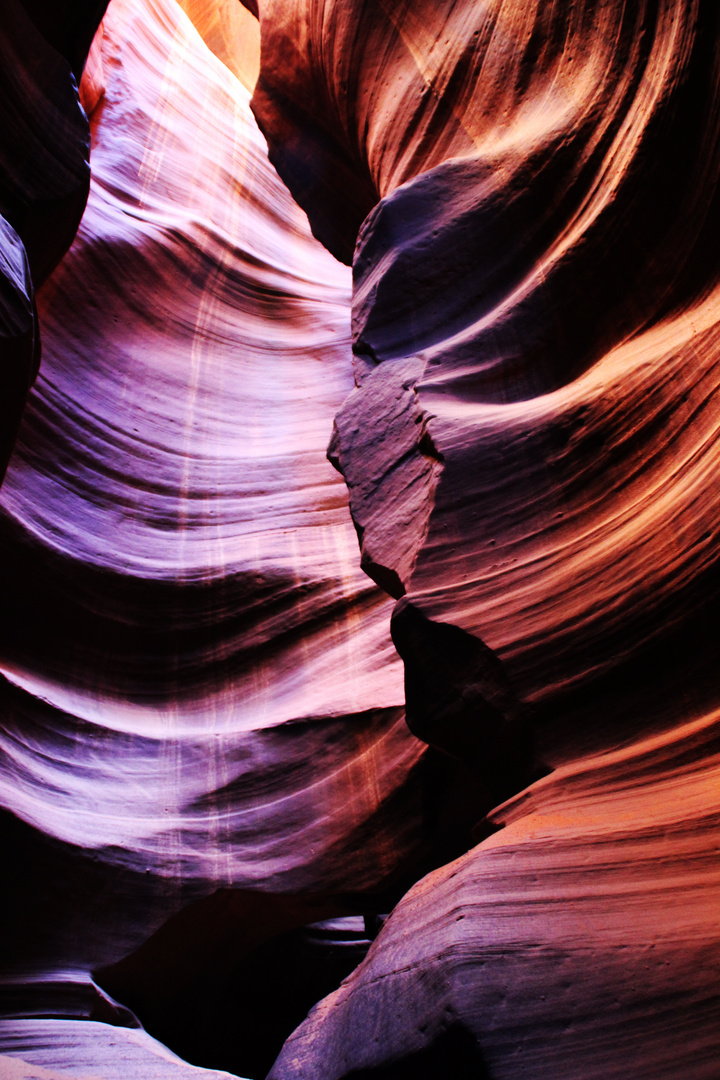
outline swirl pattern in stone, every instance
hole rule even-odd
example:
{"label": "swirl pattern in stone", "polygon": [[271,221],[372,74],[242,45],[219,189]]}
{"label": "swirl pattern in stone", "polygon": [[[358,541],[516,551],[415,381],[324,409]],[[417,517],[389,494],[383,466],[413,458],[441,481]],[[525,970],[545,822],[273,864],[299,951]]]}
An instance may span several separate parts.
{"label": "swirl pattern in stone", "polygon": [[[355,893],[375,889],[422,843],[419,770],[425,749],[404,726],[401,668],[388,636],[389,601],[360,570],[344,484],[325,458],[334,413],[352,386],[349,335],[349,274],[312,239],[305,218],[274,173],[249,108],[249,92],[209,50],[175,0],[113,0],[91,55],[81,94],[92,115],[92,183],[87,209],[71,251],[38,294],[44,356],[0,498],[2,596],[0,789],[3,807],[23,823],[6,826],[24,849],[8,918],[16,933],[7,961],[34,969],[93,968],[119,960],[187,902],[228,886],[282,893]],[[304,907],[295,919],[313,921]]]}

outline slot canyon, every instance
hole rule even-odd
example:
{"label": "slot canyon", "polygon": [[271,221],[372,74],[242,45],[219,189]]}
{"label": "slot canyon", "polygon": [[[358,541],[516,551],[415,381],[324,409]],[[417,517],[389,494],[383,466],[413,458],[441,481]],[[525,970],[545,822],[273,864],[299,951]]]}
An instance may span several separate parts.
{"label": "slot canyon", "polygon": [[5,0],[0,5],[0,487],[0,1080],[719,1080],[720,1065],[720,5],[708,0]]}

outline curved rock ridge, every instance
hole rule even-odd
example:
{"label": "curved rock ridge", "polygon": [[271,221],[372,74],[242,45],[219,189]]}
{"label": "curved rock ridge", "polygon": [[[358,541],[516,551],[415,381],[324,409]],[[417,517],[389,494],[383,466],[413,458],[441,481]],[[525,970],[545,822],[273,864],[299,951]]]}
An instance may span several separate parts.
{"label": "curved rock ridge", "polygon": [[[348,971],[404,890],[440,862],[401,899],[359,968],[311,1012],[279,1054],[272,1080],[404,1080],[408,1077],[715,1080],[720,1049],[717,833],[720,728],[717,524],[719,259],[717,255],[720,11],[714,0],[438,0],[244,0],[242,11],[224,0],[112,0],[79,91],[93,128],[93,185],[77,240],[36,296],[45,354],[0,498],[0,832],[13,890],[0,894],[0,921],[9,928],[5,985],[33,990],[0,1024],[0,1068],[179,1075],[193,1070],[153,1047],[127,1010],[192,1060],[259,1076],[306,1007]],[[2,36],[12,57],[0,84],[28,131],[7,157],[1,329],[23,393],[37,365],[33,286],[64,250],[86,169],[86,133],[68,64],[82,44],[70,11],[32,0],[33,26],[13,0]],[[255,29],[243,11],[260,15],[261,68],[252,103],[270,153],[249,111]],[[53,46],[34,81],[32,43],[42,24]],[[331,924],[349,919],[355,935],[345,956]],[[51,124],[36,174],[31,140]],[[349,276],[310,233],[353,269],[352,327]],[[88,970],[127,1009],[88,986]]]}
{"label": "curved rock ridge", "polygon": [[720,778],[720,715],[716,711],[686,724],[671,737],[653,737],[624,750],[583,758],[559,770],[492,814],[504,828],[471,852],[419,882],[398,905],[363,963],[335,993],[321,1002],[288,1041],[270,1074],[271,1080],[459,1075],[507,1080],[530,1075],[574,1080],[633,1076],[633,1080],[708,1079],[716,1075],[719,1023],[717,905],[720,877],[717,861],[717,791]]}
{"label": "curved rock ridge", "polygon": [[195,1067],[184,1061],[143,1031],[117,1029],[99,1022],[46,1019],[17,1021],[0,1021],[0,1072],[5,1080],[125,1080],[129,1077],[141,1077],[145,1080],[230,1080],[232,1073]]}
{"label": "curved rock ridge", "polygon": [[[248,107],[249,93],[209,51],[174,0],[114,0],[104,21],[99,59],[105,91],[93,113],[93,177],[90,198],[77,240],[38,298],[45,356],[2,493],[2,805],[46,834],[127,870],[194,884],[195,896],[222,886],[353,891],[376,887],[422,841],[419,762],[425,749],[403,726],[401,669],[388,637],[389,602],[360,572],[343,483],[324,457],[334,413],[350,389],[349,276],[311,237],[305,219],[273,172]],[[144,926],[128,914],[136,945],[159,923],[156,907]],[[95,962],[117,960],[129,941],[122,931],[115,956],[105,951]],[[165,916],[181,901],[169,890]],[[397,798],[407,783],[410,811]]]}
{"label": "curved rock ridge", "polygon": [[[370,442],[378,418],[385,424],[406,382],[407,361],[392,360],[375,367],[344,404],[337,419],[331,454],[348,480],[353,516],[364,524],[361,549],[369,572],[395,596],[405,593],[425,615],[477,635],[501,657],[518,693],[539,705],[557,722],[561,710],[579,710],[583,737],[608,738],[607,693],[631,725],[673,723],[684,694],[697,704],[717,700],[717,600],[719,587],[715,506],[718,466],[717,363],[720,309],[716,290],[706,300],[662,321],[606,354],[586,374],[553,393],[517,403],[481,403],[473,398],[471,373],[464,384],[445,375],[433,359],[414,360],[413,403],[420,422],[407,422],[392,444],[378,440],[364,457],[353,456],[356,446]],[[396,492],[392,510],[387,510],[386,491]],[[374,389],[382,383],[389,391],[378,399]],[[421,486],[417,478],[432,474],[434,482]]]}
{"label": "curved rock ridge", "polygon": [[[712,478],[717,470],[715,380],[718,262],[713,246],[718,212],[717,8],[710,3],[541,5],[500,0],[486,4],[324,4],[319,0],[262,4],[262,68],[252,106],[270,142],[270,156],[330,250],[350,252],[362,218],[354,254],[353,337],[360,383],[339,413],[330,453],[346,477],[367,571],[396,597],[406,592],[426,614],[477,635],[499,654],[523,696],[549,703],[571,687],[598,698],[597,678],[637,663],[671,627],[698,636],[718,587]],[[350,167],[373,182],[365,200],[338,179]],[[401,400],[412,368],[413,404],[398,426],[392,402]],[[341,205],[326,195],[333,184]]]}
{"label": "curved rock ridge", "polygon": [[[718,1068],[717,841],[717,736],[720,567],[717,554],[719,285],[718,270],[718,8],[706,0],[543,4],[528,0],[426,4],[263,0],[260,6],[263,62],[252,104],[277,167],[326,247],[353,265],[353,345],[357,383],[338,414],[328,454],[347,479],[365,569],[398,601],[395,638],[404,659],[408,723],[420,737],[473,765],[477,782],[503,799],[527,786],[548,764],[557,770],[507,809],[478,826],[479,847],[417,885],[396,909],[361,968],[288,1040],[271,1076],[366,1080],[405,1076],[712,1077]],[[691,724],[699,731],[686,769]]]}
{"label": "curved rock ridge", "polygon": [[[492,234],[475,233],[471,243],[483,245],[484,273],[497,288],[502,277],[523,278],[520,261],[545,272],[597,224],[605,233],[614,224],[626,260],[631,257],[650,193],[672,210],[681,191],[692,196],[697,179],[712,187],[712,168],[705,169],[714,149],[714,5],[693,0],[628,5],[587,0],[575,5],[497,0],[481,4],[388,2],[329,4],[321,0],[262,0],[261,13],[263,63],[252,106],[270,143],[271,157],[325,243],[351,258],[358,228],[375,203],[419,175],[463,158],[476,188],[472,199],[449,198],[432,225],[436,228],[465,209],[479,217]],[[683,233],[668,221],[673,243],[695,243],[705,209]],[[621,189],[633,210],[614,221]],[[651,218],[644,240],[654,243],[659,223]],[[651,264],[644,246],[637,251],[645,277]],[[417,240],[422,228],[416,220],[406,239]],[[690,153],[679,164],[676,140]],[[353,171],[356,184],[337,182]],[[472,285],[479,295],[482,279],[475,274]],[[507,249],[495,247],[503,233]]]}
{"label": "curved rock ridge", "polygon": [[[528,696],[548,703],[574,685],[582,694],[591,718],[595,705],[602,707],[603,678],[622,690],[644,666],[669,693],[684,663],[692,674],[691,693],[716,695],[714,609],[718,592],[717,533],[713,506],[719,465],[716,361],[719,345],[720,296],[716,292],[702,304],[660,324],[608,354],[581,379],[526,406],[479,406],[445,395],[431,374],[417,386],[419,399],[434,416],[428,426],[445,462],[425,542],[409,589],[425,611],[480,635],[501,656],[517,686]],[[448,541],[453,545],[452,581],[445,567]],[[646,700],[658,687],[645,688]],[[669,668],[660,657],[672,656]],[[601,715],[591,722],[606,725]]]}

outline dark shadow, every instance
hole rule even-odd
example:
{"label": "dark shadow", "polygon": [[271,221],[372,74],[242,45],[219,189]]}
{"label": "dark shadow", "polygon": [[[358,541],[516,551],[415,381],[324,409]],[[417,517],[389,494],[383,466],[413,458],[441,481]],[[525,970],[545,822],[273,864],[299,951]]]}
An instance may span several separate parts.
{"label": "dark shadow", "polygon": [[[96,982],[135,1013],[147,1031],[188,1062],[208,1068],[220,1069],[256,1080],[265,1077],[289,1035],[300,1025],[313,1005],[333,991],[363,959],[370,945],[362,916],[327,918],[334,905],[328,899],[222,890],[173,917],[135,953],[111,967],[95,973]],[[325,920],[312,925],[283,929],[307,916],[314,907]]]}
{"label": "dark shadow", "polygon": [[342,1076],[342,1080],[452,1080],[492,1080],[476,1037],[458,1022],[439,1033],[431,1044],[398,1060],[367,1069],[355,1070]]}

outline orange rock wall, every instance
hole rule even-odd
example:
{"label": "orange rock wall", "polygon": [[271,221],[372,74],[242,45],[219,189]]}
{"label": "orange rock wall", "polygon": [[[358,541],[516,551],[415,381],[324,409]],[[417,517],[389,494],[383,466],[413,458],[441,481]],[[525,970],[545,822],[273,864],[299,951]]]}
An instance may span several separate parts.
{"label": "orange rock wall", "polygon": [[716,1080],[720,1048],[718,902],[719,565],[717,560],[719,279],[717,272],[720,16],[712,0],[538,2],[534,0],[259,0],[258,19],[236,0],[112,0],[75,87],[102,4],[66,10],[13,0],[1,22],[0,326],[6,396],[2,435],[10,462],[0,496],[0,832],[8,878],[1,919],[11,931],[1,973],[0,1076],[225,1076],[336,1080],[556,1077],[560,1080]]}

